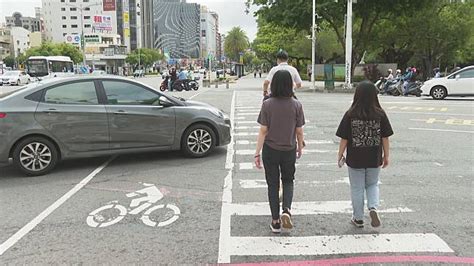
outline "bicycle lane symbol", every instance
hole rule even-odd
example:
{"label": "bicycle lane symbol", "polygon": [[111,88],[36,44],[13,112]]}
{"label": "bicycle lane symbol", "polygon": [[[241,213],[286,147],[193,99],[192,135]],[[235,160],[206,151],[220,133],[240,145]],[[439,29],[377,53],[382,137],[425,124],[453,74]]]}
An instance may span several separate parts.
{"label": "bicycle lane symbol", "polygon": [[[129,198],[132,198],[129,208],[119,204],[118,201],[113,201],[106,205],[98,208],[90,213],[86,219],[87,224],[91,227],[96,228],[101,228],[113,225],[119,222],[128,214],[133,215],[137,215],[144,212],[140,219],[146,225],[153,227],[161,227],[169,225],[176,221],[179,217],[180,213],[180,209],[174,204],[166,204],[153,205],[164,197],[160,190],[153,184],[142,183],[146,187],[144,188],[125,195]],[[161,209],[169,209],[167,210],[174,214],[169,218],[163,221],[158,222],[153,220],[150,217],[153,212]],[[107,218],[103,215],[101,213],[107,210],[111,210],[113,209],[118,210],[118,215]]]}

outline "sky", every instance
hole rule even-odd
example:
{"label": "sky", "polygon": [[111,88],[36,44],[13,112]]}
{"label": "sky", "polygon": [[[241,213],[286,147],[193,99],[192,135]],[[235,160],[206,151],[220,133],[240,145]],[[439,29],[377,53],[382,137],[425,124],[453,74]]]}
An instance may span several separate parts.
{"label": "sky", "polygon": [[[254,39],[257,31],[257,26],[256,21],[251,12],[247,15],[245,12],[245,0],[186,0],[190,3],[197,3],[205,5],[212,10],[218,13],[220,21],[220,32],[224,34],[230,30],[233,26],[239,26],[244,30],[251,41]],[[4,23],[5,21],[5,16],[10,16],[16,11],[20,12],[24,16],[34,16],[34,7],[41,7],[41,0],[0,0],[0,21]]]}

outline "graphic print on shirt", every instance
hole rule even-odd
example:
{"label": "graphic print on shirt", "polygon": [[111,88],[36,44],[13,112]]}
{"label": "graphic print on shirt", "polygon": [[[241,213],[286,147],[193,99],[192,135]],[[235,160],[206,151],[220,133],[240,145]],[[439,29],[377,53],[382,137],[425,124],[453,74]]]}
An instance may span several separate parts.
{"label": "graphic print on shirt", "polygon": [[370,147],[379,146],[381,143],[381,130],[380,121],[374,120],[360,120],[354,119],[351,121],[352,137],[352,147]]}

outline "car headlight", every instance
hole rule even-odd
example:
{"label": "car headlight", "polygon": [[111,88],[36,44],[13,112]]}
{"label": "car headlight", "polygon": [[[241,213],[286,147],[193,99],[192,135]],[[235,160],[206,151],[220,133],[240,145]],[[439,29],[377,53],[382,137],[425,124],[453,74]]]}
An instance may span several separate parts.
{"label": "car headlight", "polygon": [[224,118],[224,113],[216,108],[212,108],[208,110],[215,115],[220,118]]}

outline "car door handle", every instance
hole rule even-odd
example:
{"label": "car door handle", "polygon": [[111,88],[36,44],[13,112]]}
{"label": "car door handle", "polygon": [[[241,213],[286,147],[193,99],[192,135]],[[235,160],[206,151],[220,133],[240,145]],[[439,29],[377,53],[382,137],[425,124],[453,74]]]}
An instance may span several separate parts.
{"label": "car door handle", "polygon": [[41,112],[50,114],[53,113],[59,113],[59,111],[57,109],[52,108],[45,110],[44,110]]}
{"label": "car door handle", "polygon": [[123,115],[127,114],[127,112],[123,110],[119,110],[113,113],[116,115]]}

